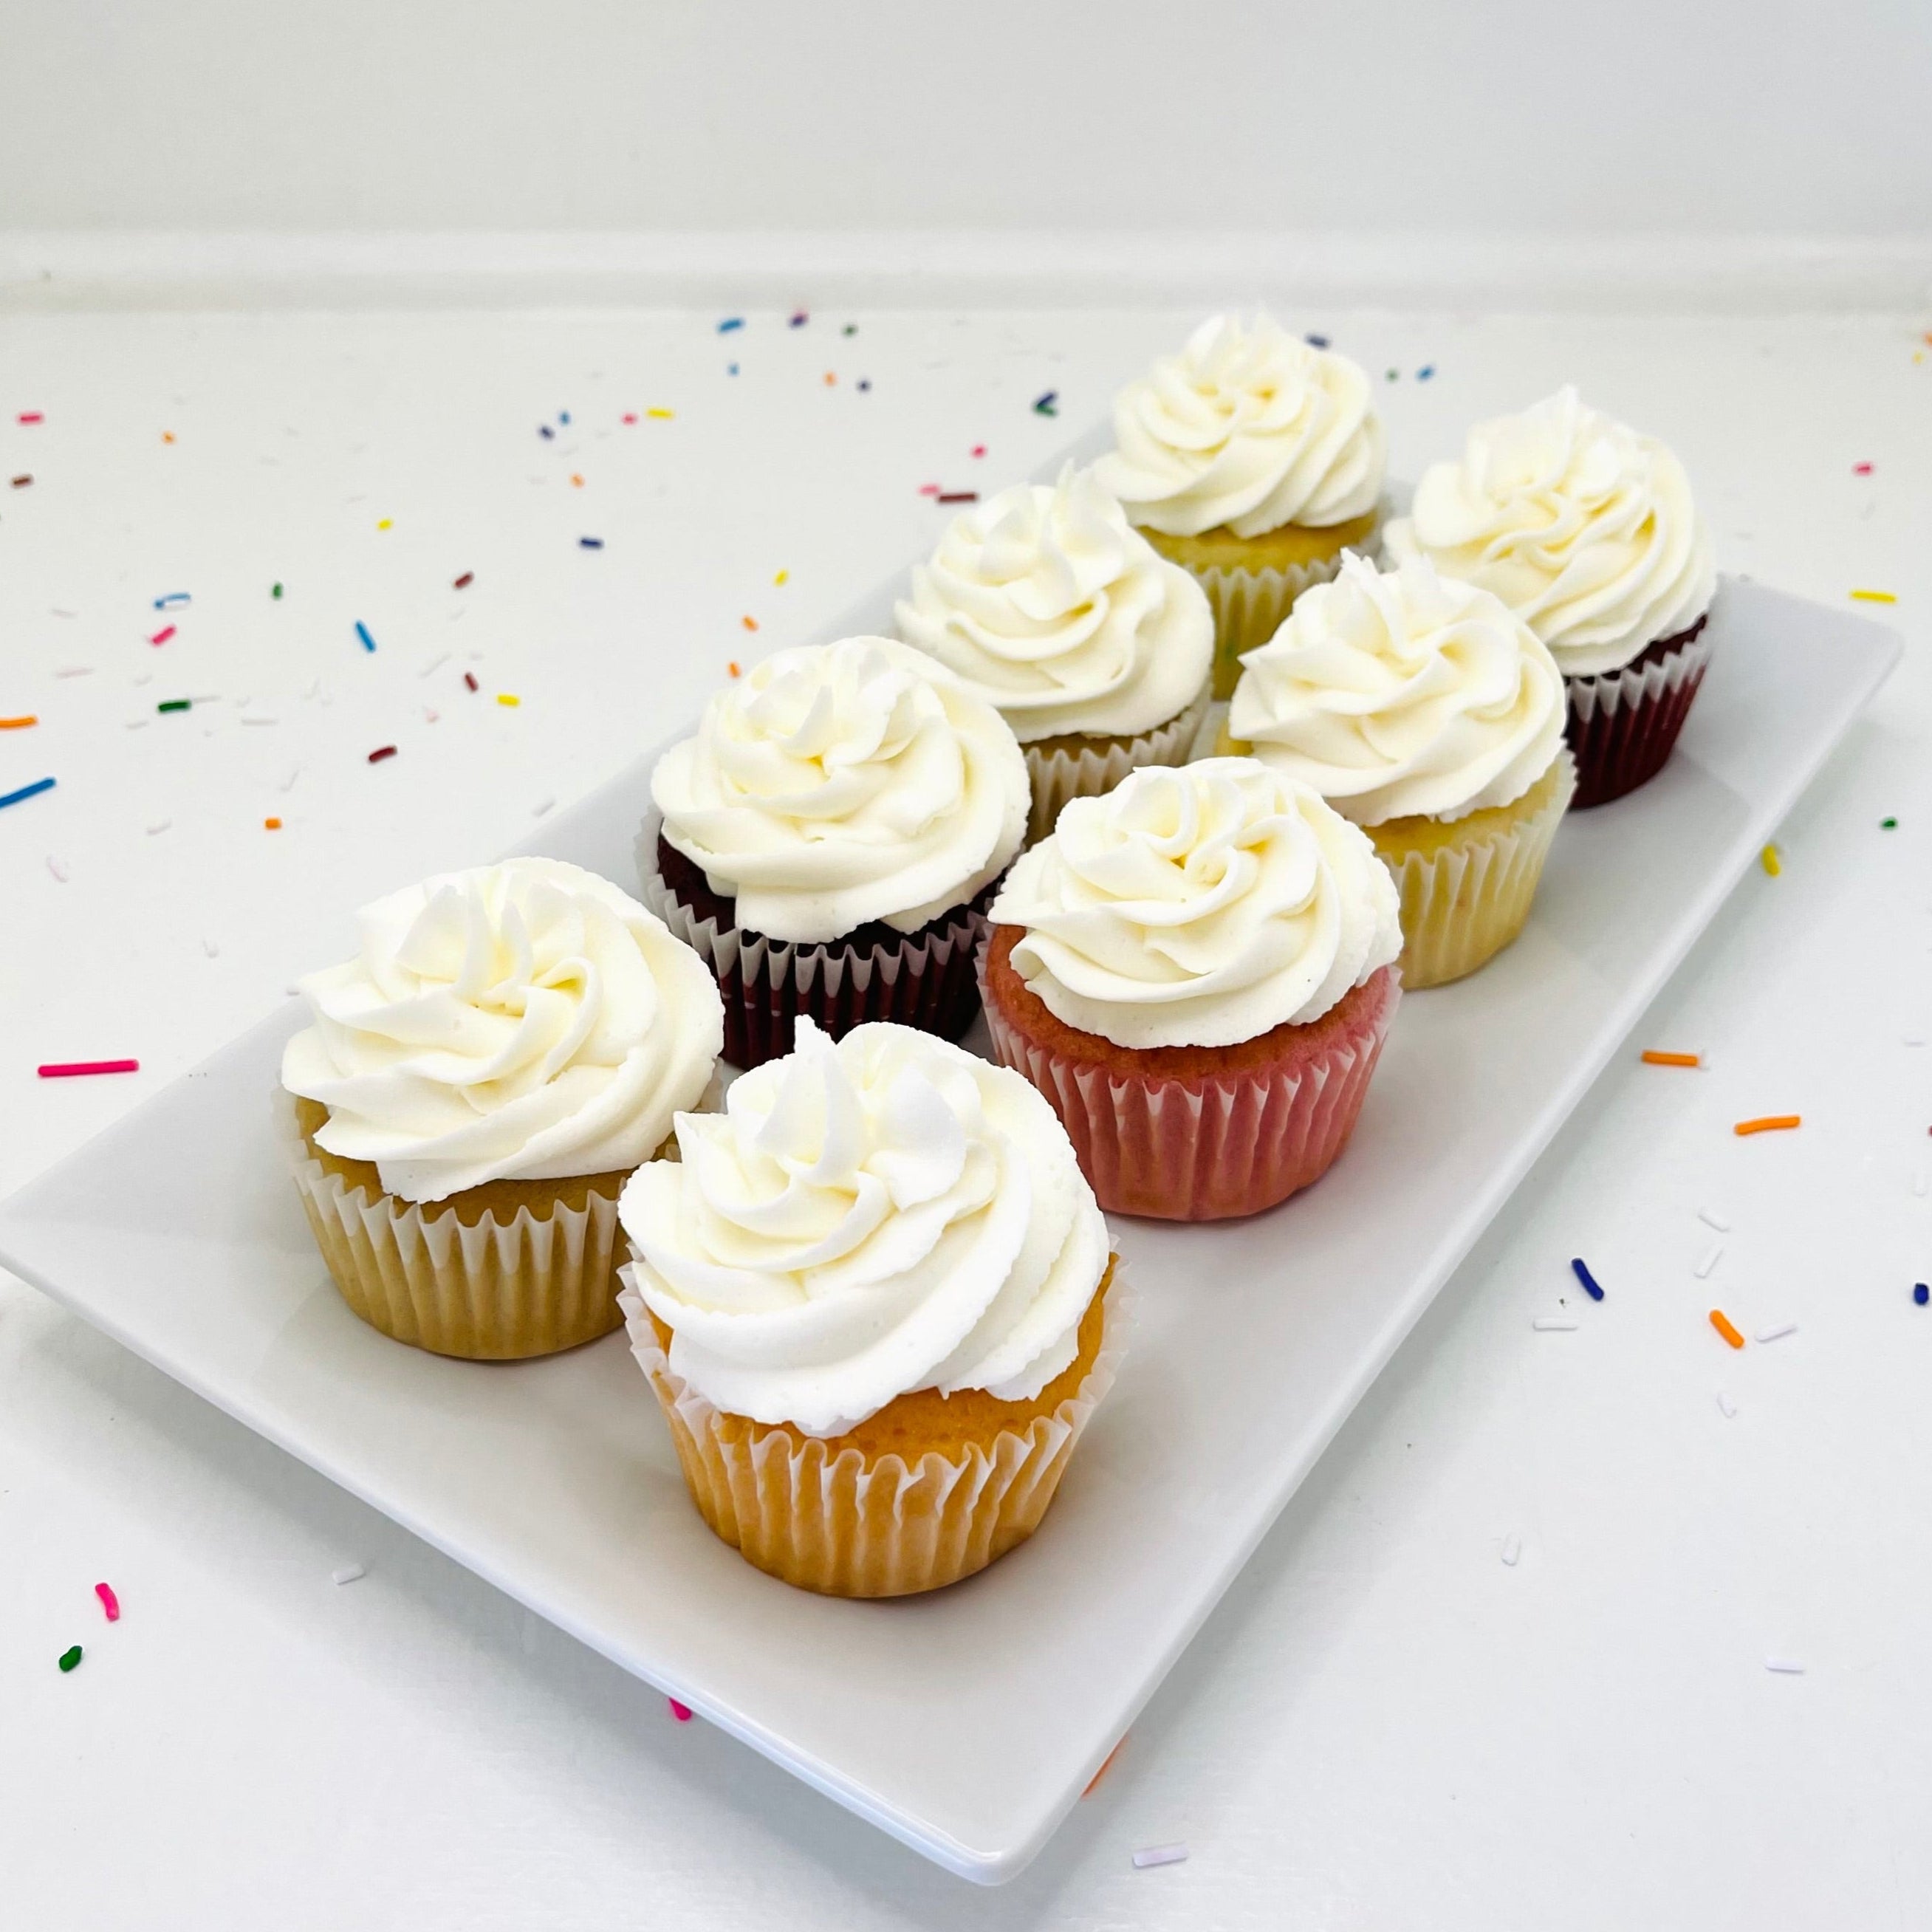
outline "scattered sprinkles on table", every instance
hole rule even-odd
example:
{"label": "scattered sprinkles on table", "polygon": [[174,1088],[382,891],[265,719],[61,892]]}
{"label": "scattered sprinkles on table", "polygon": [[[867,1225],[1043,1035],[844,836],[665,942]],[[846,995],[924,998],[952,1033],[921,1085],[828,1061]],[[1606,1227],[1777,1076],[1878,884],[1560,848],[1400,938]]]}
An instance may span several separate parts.
{"label": "scattered sprinkles on table", "polygon": [[374,653],[376,648],[376,641],[365,623],[359,620],[356,621],[354,628],[356,636],[367,652]]}
{"label": "scattered sprinkles on table", "polygon": [[57,1666],[62,1673],[69,1673],[80,1664],[84,1654],[82,1646],[76,1643],[60,1655]]}
{"label": "scattered sprinkles on table", "polygon": [[54,788],[56,781],[53,777],[47,777],[21,787],[0,796],[0,809],[19,804]]}
{"label": "scattered sprinkles on table", "polygon": [[1572,1258],[1570,1267],[1577,1280],[1592,1300],[1600,1302],[1604,1299],[1604,1291],[1597,1281],[1583,1260],[1580,1258]]}
{"label": "scattered sprinkles on table", "polygon": [[674,1698],[668,1698],[667,1702],[671,1714],[675,1720],[680,1724],[687,1724],[692,1721],[693,1715],[691,1708]]}
{"label": "scattered sprinkles on table", "polygon": [[1760,1117],[1738,1122],[1732,1130],[1736,1136],[1746,1136],[1766,1132],[1795,1130],[1802,1125],[1802,1116],[1794,1114]]}
{"label": "scattered sprinkles on table", "polygon": [[106,1619],[110,1623],[118,1622],[121,1614],[121,1609],[116,1593],[107,1582],[100,1582],[94,1586],[94,1593],[100,1602]]}
{"label": "scattered sprinkles on table", "polygon": [[1744,1337],[1721,1310],[1714,1309],[1709,1311],[1708,1318],[1710,1323],[1726,1343],[1734,1350],[1742,1350],[1744,1346]]}
{"label": "scattered sprinkles on table", "polygon": [[1703,1064],[1700,1054],[1646,1048],[1640,1055],[1642,1063],[1653,1066],[1700,1070]]}
{"label": "scattered sprinkles on table", "polygon": [[1762,868],[1767,875],[1774,878],[1781,874],[1781,860],[1778,849],[1774,844],[1767,844],[1762,849],[1760,856]]}
{"label": "scattered sprinkles on table", "polygon": [[1884,604],[1895,604],[1898,601],[1895,593],[1876,589],[1861,588],[1852,590],[1848,593],[1852,600]]}
{"label": "scattered sprinkles on table", "polygon": [[41,1064],[36,1070],[41,1078],[62,1078],[134,1072],[140,1070],[138,1059],[124,1059]]}

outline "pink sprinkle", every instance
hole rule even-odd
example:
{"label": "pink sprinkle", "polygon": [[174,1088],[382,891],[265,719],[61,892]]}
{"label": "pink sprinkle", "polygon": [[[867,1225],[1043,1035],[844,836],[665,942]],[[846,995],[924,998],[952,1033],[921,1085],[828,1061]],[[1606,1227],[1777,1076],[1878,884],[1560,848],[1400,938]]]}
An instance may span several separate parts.
{"label": "pink sprinkle", "polygon": [[691,1708],[674,1698],[667,1699],[670,1711],[675,1720],[681,1724],[690,1722],[693,1714]]}
{"label": "pink sprinkle", "polygon": [[626,425],[634,425],[640,421],[638,414],[634,412],[627,412],[623,414],[622,420]]}
{"label": "pink sprinkle", "polygon": [[101,1602],[107,1621],[111,1623],[119,1621],[121,1612],[117,1596],[110,1584],[102,1582],[94,1585],[94,1592]]}
{"label": "pink sprinkle", "polygon": [[982,444],[974,446],[970,452],[971,457],[974,458],[983,458],[986,454],[986,446]]}
{"label": "pink sprinkle", "polygon": [[1873,464],[1868,461],[1862,461],[1853,465],[1853,474],[1859,476],[1868,476],[1873,473]]}
{"label": "pink sprinkle", "polygon": [[918,494],[926,496],[936,496],[939,493],[940,486],[935,483],[920,485]]}
{"label": "pink sprinkle", "polygon": [[39,1064],[37,1071],[40,1078],[48,1078],[76,1077],[137,1072],[140,1066],[137,1059],[129,1059],[70,1063],[51,1063]]}
{"label": "pink sprinkle", "polygon": [[149,638],[148,640],[152,645],[158,646],[164,644],[176,634],[176,627],[170,624]]}
{"label": "pink sprinkle", "polygon": [[20,412],[16,419],[21,425],[32,425],[42,423],[44,418],[42,412],[37,410]]}

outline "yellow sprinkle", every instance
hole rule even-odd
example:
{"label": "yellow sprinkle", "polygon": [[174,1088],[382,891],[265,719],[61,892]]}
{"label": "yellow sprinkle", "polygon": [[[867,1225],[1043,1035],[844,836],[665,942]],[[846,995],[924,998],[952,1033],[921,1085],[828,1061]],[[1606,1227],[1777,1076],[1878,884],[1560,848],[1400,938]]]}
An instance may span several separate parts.
{"label": "yellow sprinkle", "polygon": [[379,531],[390,530],[393,526],[393,520],[389,518],[380,519],[376,526]]}
{"label": "yellow sprinkle", "polygon": [[789,579],[789,569],[781,569],[776,574],[773,581],[775,586],[783,586]]}
{"label": "yellow sprinkle", "polygon": [[1775,877],[1780,875],[1781,866],[1779,854],[1774,844],[1767,844],[1762,849],[1760,856],[1762,868],[1768,876]]}
{"label": "yellow sprinkle", "polygon": [[1894,604],[1898,601],[1895,594],[1885,591],[1868,589],[1853,589],[1848,593],[1852,600],[1886,604]]}
{"label": "yellow sprinkle", "polygon": [[674,418],[674,412],[671,409],[660,407],[650,407],[645,412],[650,419],[669,420]]}
{"label": "yellow sprinkle", "polygon": [[506,692],[500,692],[496,697],[496,701],[500,706],[516,707],[520,705],[520,696]]}

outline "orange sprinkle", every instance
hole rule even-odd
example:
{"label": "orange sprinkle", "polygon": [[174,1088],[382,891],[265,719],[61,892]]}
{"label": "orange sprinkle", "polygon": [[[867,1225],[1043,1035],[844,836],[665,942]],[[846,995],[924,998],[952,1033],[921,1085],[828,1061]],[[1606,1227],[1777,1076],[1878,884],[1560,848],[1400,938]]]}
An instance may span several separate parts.
{"label": "orange sprinkle", "polygon": [[271,816],[265,818],[263,822],[264,830],[270,831],[276,831],[282,829],[283,821],[280,817]]}
{"label": "orange sprinkle", "polygon": [[827,386],[836,385],[837,379],[835,373],[828,371],[824,374],[824,381]]}
{"label": "orange sprinkle", "polygon": [[1765,1132],[1796,1129],[1801,1125],[1802,1116],[1793,1114],[1761,1117],[1736,1123],[1734,1127],[1735,1134],[1742,1136]]}
{"label": "orange sprinkle", "polygon": [[176,440],[173,433],[170,431],[163,431],[161,438],[165,444],[173,444]]}
{"label": "orange sprinkle", "polygon": [[759,627],[754,618],[748,614],[741,617],[741,624],[748,632],[756,632]]}
{"label": "orange sprinkle", "polygon": [[1712,1324],[1728,1345],[1734,1349],[1742,1349],[1745,1339],[1721,1310],[1714,1309],[1709,1312],[1708,1318]]}
{"label": "orange sprinkle", "polygon": [[1124,1735],[1106,1758],[1082,1794],[1083,1798],[1092,1796],[1119,1756],[1126,1742],[1126,1736]]}
{"label": "orange sprinkle", "polygon": [[742,676],[741,667],[737,661],[730,661],[728,667],[728,673],[730,677],[735,680]]}
{"label": "orange sprinkle", "polygon": [[1695,1069],[1701,1067],[1701,1057],[1697,1054],[1646,1049],[1642,1052],[1641,1059],[1644,1064],[1657,1066]]}
{"label": "orange sprinkle", "polygon": [[0,730],[14,730],[27,728],[37,725],[39,721],[34,714],[10,718],[0,718]]}
{"label": "orange sprinkle", "polygon": [[584,479],[581,474],[572,472],[570,481],[573,487],[583,488],[584,484]]}

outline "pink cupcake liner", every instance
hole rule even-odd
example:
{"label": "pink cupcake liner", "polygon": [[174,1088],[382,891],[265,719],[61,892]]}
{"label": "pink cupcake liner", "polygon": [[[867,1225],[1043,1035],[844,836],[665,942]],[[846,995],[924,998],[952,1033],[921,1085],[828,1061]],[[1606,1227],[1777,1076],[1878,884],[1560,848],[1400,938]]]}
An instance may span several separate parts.
{"label": "pink cupcake liner", "polygon": [[1685,631],[1654,642],[1630,664],[1614,672],[1564,679],[1568,706],[1565,734],[1578,766],[1579,782],[1573,807],[1586,808],[1621,797],[1652,778],[1667,760],[1702,680],[1711,654],[1706,614]]}
{"label": "pink cupcake liner", "polygon": [[[1172,1220],[1203,1221],[1248,1216],[1274,1206],[1320,1178],[1347,1145],[1400,997],[1400,974],[1386,966],[1366,982],[1350,1024],[1340,1030],[1324,1022],[1320,1041],[1256,1070],[1186,1078],[1130,1075],[1112,1066],[1079,1060],[1039,1044],[1010,1021],[991,997],[984,1000],[995,1060],[1020,1072],[1049,1100],[1066,1129],[1082,1167],[1104,1211]],[[980,965],[984,993],[985,950]]]}

